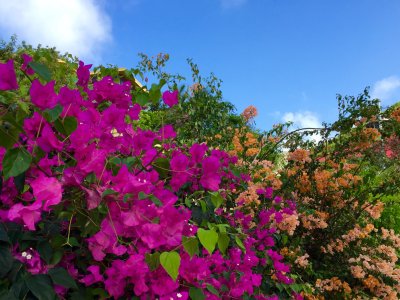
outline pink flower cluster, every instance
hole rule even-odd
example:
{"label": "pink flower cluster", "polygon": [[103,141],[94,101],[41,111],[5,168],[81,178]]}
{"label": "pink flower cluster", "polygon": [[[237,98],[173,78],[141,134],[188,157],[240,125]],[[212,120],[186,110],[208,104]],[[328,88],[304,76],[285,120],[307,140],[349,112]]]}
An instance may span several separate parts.
{"label": "pink flower cluster", "polygon": [[[280,229],[292,231],[297,223],[297,215],[294,203],[277,198],[270,200],[272,189],[261,190],[259,195],[264,207],[254,216],[247,215],[240,210],[218,210],[219,217],[234,228],[240,227],[242,233],[229,240],[226,255],[217,250],[211,254],[203,249],[191,257],[182,246],[182,237],[196,237],[197,229],[206,225],[195,223],[192,219],[192,211],[182,203],[183,198],[197,191],[222,191],[226,194],[239,187],[241,179],[230,172],[230,166],[238,160],[223,151],[210,149],[204,143],[180,148],[172,141],[176,134],[171,126],[167,125],[157,132],[133,128],[132,121],[138,120],[141,106],[132,102],[130,82],[116,83],[110,76],[90,84],[90,66],[80,62],[77,72],[77,89],[72,89],[65,86],[56,92],[54,80],[43,85],[37,79],[33,80],[30,90],[31,103],[35,106],[34,113],[25,120],[20,139],[22,143],[14,146],[28,152],[37,162],[26,171],[26,188],[19,196],[12,179],[5,180],[0,198],[0,221],[20,223],[28,230],[34,231],[43,218],[49,218],[56,206],[68,207],[72,201],[65,194],[75,190],[85,195],[85,204],[81,209],[94,210],[101,205],[107,212],[96,233],[85,240],[91,256],[86,270],[77,270],[73,265],[74,255],[64,256],[60,263],[69,271],[71,276],[86,286],[101,285],[115,299],[133,294],[144,299],[188,299],[190,287],[202,288],[207,299],[229,299],[252,295],[257,299],[277,299],[260,293],[260,287],[263,280],[273,280],[290,285],[294,280],[289,276],[290,266],[283,262],[283,258],[274,248],[275,244],[273,236],[277,231],[273,224]],[[164,251],[178,251],[181,260],[177,280],[173,280],[161,265],[151,266],[148,262],[148,257]],[[0,90],[12,90],[18,88],[12,60],[0,65]],[[37,253],[32,250],[29,254],[16,254],[16,258],[24,263],[34,273],[42,273],[53,266],[31,265]],[[163,98],[168,107],[178,104],[177,92],[164,92]],[[46,119],[44,112],[61,107],[61,114],[57,119],[58,125]],[[131,164],[120,162],[111,167],[113,158],[130,158],[135,162]],[[59,126],[68,127],[67,121],[75,125],[71,132],[59,130]],[[4,149],[0,147],[0,162],[4,160]],[[32,74],[24,63],[23,69],[28,75]],[[251,224],[255,219],[259,223],[255,228]],[[43,154],[37,157],[38,149]],[[274,277],[265,277],[269,272]]]}

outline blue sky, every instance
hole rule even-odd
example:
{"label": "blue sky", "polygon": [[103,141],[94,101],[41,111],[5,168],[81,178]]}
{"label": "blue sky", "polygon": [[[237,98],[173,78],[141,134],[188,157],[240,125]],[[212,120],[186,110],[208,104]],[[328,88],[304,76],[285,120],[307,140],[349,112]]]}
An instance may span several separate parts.
{"label": "blue sky", "polygon": [[336,93],[354,95],[362,92],[366,86],[370,86],[373,96],[381,98],[384,106],[400,100],[400,1],[396,0],[205,0],[198,1],[131,0],[98,1],[92,0],[71,0],[67,2],[59,0],[0,0],[0,37],[7,39],[13,33],[32,44],[43,43],[79,55],[87,62],[116,64],[120,66],[131,67],[136,65],[139,51],[153,56],[160,52],[169,53],[171,57],[167,70],[189,76],[189,70],[185,58],[192,58],[198,64],[203,75],[213,72],[223,80],[222,90],[225,99],[234,103],[240,113],[250,103],[258,108],[257,128],[267,129],[277,122],[292,120],[299,126],[317,126],[322,121],[333,121],[337,115]]}

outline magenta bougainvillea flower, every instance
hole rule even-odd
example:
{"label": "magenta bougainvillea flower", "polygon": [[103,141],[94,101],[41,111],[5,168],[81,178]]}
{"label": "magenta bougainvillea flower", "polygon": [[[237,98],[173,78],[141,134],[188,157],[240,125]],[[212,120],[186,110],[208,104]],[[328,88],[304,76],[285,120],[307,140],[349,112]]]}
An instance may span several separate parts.
{"label": "magenta bougainvillea flower", "polygon": [[52,81],[44,85],[42,85],[38,79],[35,79],[32,83],[30,90],[30,94],[32,103],[41,109],[50,109],[54,108],[57,104],[57,95],[54,90],[55,82],[56,81]]}
{"label": "magenta bougainvillea flower", "polygon": [[10,60],[6,63],[0,63],[0,90],[13,90],[18,89],[18,85],[15,71],[14,66],[14,60]]}
{"label": "magenta bougainvillea flower", "polygon": [[33,190],[33,194],[37,202],[42,203],[44,211],[49,211],[51,206],[57,205],[61,202],[62,196],[62,187],[60,183],[56,178],[52,177],[47,177],[42,175],[31,182],[31,186]]}
{"label": "magenta bougainvillea flower", "polygon": [[25,207],[22,203],[18,203],[14,205],[9,209],[7,219],[10,221],[15,221],[21,224],[20,220],[25,225],[28,230],[36,230],[35,225],[41,218],[41,209],[42,205],[40,202],[36,202],[31,205],[26,205]]}
{"label": "magenta bougainvillea flower", "polygon": [[207,150],[208,150],[208,146],[205,144],[193,144],[190,149],[189,151],[192,156],[193,161],[196,163],[200,163],[203,159],[204,155],[205,155]]}
{"label": "magenta bougainvillea flower", "polygon": [[79,61],[79,66],[77,70],[77,74],[78,80],[77,85],[83,87],[83,88],[87,88],[90,78],[90,68],[92,67],[91,63],[90,65],[86,65],[81,61]]}
{"label": "magenta bougainvillea flower", "polygon": [[91,285],[95,283],[104,281],[104,279],[103,275],[100,274],[100,267],[96,265],[91,265],[93,266],[89,266],[87,269],[90,273],[82,278],[80,281],[81,282],[85,284],[87,286]]}
{"label": "magenta bougainvillea flower", "polygon": [[219,185],[221,181],[221,177],[219,173],[220,163],[219,159],[213,156],[204,159],[202,163],[203,169],[203,174],[201,177],[200,182],[204,188],[208,189],[212,191],[216,191],[219,189]]}
{"label": "magenta bougainvillea flower", "polygon": [[29,55],[24,53],[21,56],[23,60],[23,64],[21,66],[21,70],[25,72],[28,75],[33,75],[35,72],[32,68],[27,65],[34,59]]}
{"label": "magenta bougainvillea flower", "polygon": [[46,124],[44,124],[40,134],[40,136],[37,140],[37,143],[41,149],[47,153],[55,150],[60,151],[63,149],[63,143],[57,139],[57,138],[50,125]]}
{"label": "magenta bougainvillea flower", "polygon": [[177,135],[172,125],[166,124],[168,125],[164,125],[160,130],[159,133],[163,140],[166,139],[172,139],[176,137]]}
{"label": "magenta bougainvillea flower", "polygon": [[172,92],[168,91],[165,91],[162,96],[164,103],[170,107],[174,107],[173,106],[178,104],[179,101],[178,96],[178,90],[176,90]]}
{"label": "magenta bougainvillea flower", "polygon": [[185,155],[179,152],[176,152],[176,154],[174,153],[173,157],[170,162],[172,173],[171,186],[175,192],[176,191],[180,189],[179,188],[189,180],[189,174],[187,170],[187,169],[189,165],[189,158]]}

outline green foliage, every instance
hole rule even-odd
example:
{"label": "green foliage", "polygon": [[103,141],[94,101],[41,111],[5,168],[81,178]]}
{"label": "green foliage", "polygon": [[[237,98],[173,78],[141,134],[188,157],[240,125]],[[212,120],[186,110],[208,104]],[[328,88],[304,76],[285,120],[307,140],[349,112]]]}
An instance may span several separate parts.
{"label": "green foliage", "polygon": [[29,167],[32,161],[32,157],[29,152],[28,152],[23,148],[14,148],[12,149],[8,149],[4,157],[3,162],[3,170],[4,178],[7,179],[11,177],[15,177],[21,174],[26,171]]}
{"label": "green foliage", "polygon": [[55,284],[68,288],[78,289],[78,287],[74,280],[68,272],[63,268],[59,267],[60,268],[54,268],[50,270],[49,270],[48,274],[52,280],[54,284]]}
{"label": "green foliage", "polygon": [[[235,107],[230,103],[223,100],[221,89],[221,81],[213,74],[205,78],[201,77],[200,72],[197,65],[190,60],[188,60],[192,73],[192,84],[189,88],[184,85],[179,87],[184,78],[178,75],[171,75],[165,72],[163,68],[168,60],[168,56],[157,56],[157,61],[155,62],[142,54],[142,60],[139,64],[140,76],[149,73],[162,83],[166,83],[170,89],[179,89],[179,94],[180,104],[168,110],[163,104],[154,102],[156,98],[160,98],[161,94],[155,94],[152,91],[154,87],[161,88],[160,84],[151,86],[148,96],[145,94],[140,94],[139,99],[140,103],[145,103],[150,100],[151,104],[148,110],[142,111],[140,120],[138,124],[140,127],[152,130],[157,130],[166,124],[172,124],[177,131],[179,143],[183,144],[186,143],[203,142],[207,140],[216,146],[221,146],[221,140],[212,142],[214,137],[224,131],[227,127],[236,128],[244,125],[243,119],[239,116],[235,115]],[[229,136],[225,136],[225,141],[227,146],[229,140]]]}
{"label": "green foliage", "polygon": [[165,270],[171,277],[174,280],[176,280],[178,275],[179,268],[181,260],[180,256],[177,252],[173,251],[169,251],[171,252],[165,252],[161,253],[160,258],[160,262],[162,266]]}
{"label": "green foliage", "polygon": [[38,275],[33,275],[29,276],[26,278],[25,283],[27,287],[37,299],[46,300],[52,300],[56,299],[56,296],[52,286],[50,277],[48,275],[40,274]]}
{"label": "green foliage", "polygon": [[200,228],[199,228],[197,232],[197,235],[200,241],[200,242],[207,251],[211,254],[212,254],[218,241],[218,233],[214,230],[207,230]]}
{"label": "green foliage", "polygon": [[190,256],[192,258],[194,254],[198,254],[199,252],[199,246],[198,239],[195,237],[189,237],[183,236],[182,239],[182,244],[185,250]]}

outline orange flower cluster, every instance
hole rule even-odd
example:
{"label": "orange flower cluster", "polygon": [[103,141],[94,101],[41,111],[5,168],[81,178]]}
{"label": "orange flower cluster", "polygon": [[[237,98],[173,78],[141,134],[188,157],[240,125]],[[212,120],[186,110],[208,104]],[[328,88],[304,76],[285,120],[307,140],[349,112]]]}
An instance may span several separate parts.
{"label": "orange flower cluster", "polygon": [[332,186],[333,182],[329,179],[331,179],[333,175],[333,172],[328,170],[323,170],[319,169],[321,170],[316,170],[314,174],[314,178],[318,192],[320,193],[318,194],[326,194],[328,191],[329,186]]}
{"label": "orange flower cluster", "polygon": [[287,257],[294,257],[296,254],[297,253],[291,250],[287,247],[283,247],[280,251],[280,254]]}
{"label": "orange flower cluster", "polygon": [[381,228],[381,233],[382,233],[381,237],[385,240],[387,240],[391,242],[396,249],[400,249],[400,235],[397,235],[394,231],[393,229],[387,230],[389,229]]}
{"label": "orange flower cluster", "polygon": [[309,153],[307,150],[297,149],[295,151],[288,154],[288,161],[293,161],[298,163],[286,170],[282,170],[289,177],[295,178],[294,184],[297,190],[301,192],[304,195],[309,195],[312,191],[312,186],[311,182],[315,182],[315,187],[319,195],[325,196],[329,193],[329,197],[325,197],[326,201],[330,200],[332,204],[339,208],[344,206],[345,204],[341,199],[342,190],[352,188],[361,182],[361,177],[356,175],[352,174],[353,170],[359,165],[353,164],[343,161],[339,164],[328,159],[324,159],[320,161],[323,165],[311,173],[304,164],[310,160]]}
{"label": "orange flower cluster", "polygon": [[241,203],[243,204],[239,206],[245,205],[249,205],[253,204],[258,205],[261,203],[259,199],[259,195],[257,194],[257,190],[263,188],[263,184],[257,183],[249,182],[247,189],[240,194],[239,195],[236,200],[237,203]]}
{"label": "orange flower cluster", "polygon": [[[351,258],[347,261],[351,264],[350,270],[353,277],[360,280],[364,287],[368,289],[372,294],[382,299],[392,300],[397,299],[400,292],[400,270],[397,265],[398,258],[396,249],[399,249],[400,245],[400,236],[395,234],[393,230],[388,230],[381,227],[382,238],[390,242],[392,245],[381,244],[377,246],[373,246],[361,247],[362,253],[355,258]],[[390,278],[390,284],[383,281]]]}
{"label": "orange flower cluster", "polygon": [[370,292],[376,295],[379,299],[388,300],[396,300],[398,299],[398,295],[397,291],[393,290],[390,286],[385,284],[372,275],[368,275],[368,278],[364,279],[363,281],[363,285],[370,290]]}
{"label": "orange flower cluster", "polygon": [[290,215],[290,214],[283,213],[282,216],[283,218],[281,222],[276,222],[274,213],[271,217],[270,216],[272,222],[271,224],[271,228],[275,228],[279,229],[277,230],[278,232],[283,231],[287,232],[289,236],[293,235],[295,230],[300,223],[298,219],[298,215],[294,214]]}
{"label": "orange flower cluster", "polygon": [[308,262],[309,255],[306,253],[305,253],[302,255],[301,256],[300,249],[300,248],[295,249],[295,251],[292,250],[287,247],[283,247],[280,251],[279,253],[283,256],[290,258],[295,261],[294,262],[295,264],[302,268],[306,268],[309,264],[309,260]]}
{"label": "orange flower cluster", "polygon": [[246,157],[253,157],[257,155],[260,150],[260,144],[258,141],[256,136],[251,132],[242,132],[238,130],[240,129],[235,129],[235,134],[233,137],[232,141],[233,147],[234,149],[229,152],[229,154],[239,156],[243,155]]}
{"label": "orange flower cluster", "polygon": [[242,113],[243,114],[241,114],[246,121],[248,121],[252,119],[258,115],[258,113],[257,108],[252,105],[246,107]]}
{"label": "orange flower cluster", "polygon": [[320,229],[324,229],[328,227],[327,221],[329,217],[329,213],[319,211],[315,211],[315,213],[313,214],[308,215],[304,214],[301,215],[301,222],[304,228],[309,229],[307,230]]}
{"label": "orange flower cluster", "polygon": [[390,117],[395,120],[395,121],[400,122],[400,107],[398,107],[391,113]]}
{"label": "orange flower cluster", "polygon": [[307,163],[311,162],[310,153],[310,151],[308,150],[303,149],[299,148],[292,152],[289,152],[288,155],[288,160],[291,161],[299,162],[303,164],[307,162]]}
{"label": "orange flower cluster", "polygon": [[324,291],[333,292],[343,292],[347,294],[350,294],[352,290],[347,282],[343,281],[341,281],[338,277],[334,277],[330,279],[323,279],[325,280],[317,279],[317,280],[315,284],[316,287]]}
{"label": "orange flower cluster", "polygon": [[[310,192],[311,190],[311,183],[308,174],[304,171],[302,171],[294,184],[297,190],[301,192],[302,194],[306,194]],[[295,177],[299,172],[298,168],[294,167],[293,168],[286,171],[286,175],[289,177]]]}
{"label": "orange flower cluster", "polygon": [[383,213],[384,207],[384,203],[380,201],[379,201],[374,205],[372,206],[367,203],[366,203],[361,207],[372,217],[370,218],[376,219],[380,218],[382,211]]}
{"label": "orange flower cluster", "polygon": [[374,144],[376,142],[380,139],[381,135],[378,129],[374,128],[363,128],[362,130],[354,132],[353,135],[353,141],[350,145],[350,149],[352,149],[352,151],[358,151],[365,150],[371,148]]}
{"label": "orange flower cluster", "polygon": [[279,176],[275,170],[274,171],[275,167],[274,165],[271,161],[265,160],[254,160],[249,167],[253,175],[254,180],[265,183],[269,186],[270,186],[275,190],[276,190],[280,189],[282,185],[282,181],[279,178]]}
{"label": "orange flower cluster", "polygon": [[309,255],[307,253],[303,255],[296,258],[298,259],[295,260],[295,264],[296,264],[300,267],[302,268],[306,268],[309,264],[308,257],[309,259]]}
{"label": "orange flower cluster", "polygon": [[378,279],[371,275],[369,275],[368,278],[363,281],[363,284],[372,292],[378,287],[380,286],[380,281]]}
{"label": "orange flower cluster", "polygon": [[325,248],[323,245],[321,249],[323,253],[328,253],[333,254],[336,252],[343,252],[345,248],[349,246],[350,243],[355,241],[357,240],[364,239],[369,236],[369,235],[374,229],[374,225],[372,224],[368,224],[363,228],[356,224],[355,228],[350,230],[347,234],[342,235],[341,239],[336,239],[335,241],[331,241]]}

